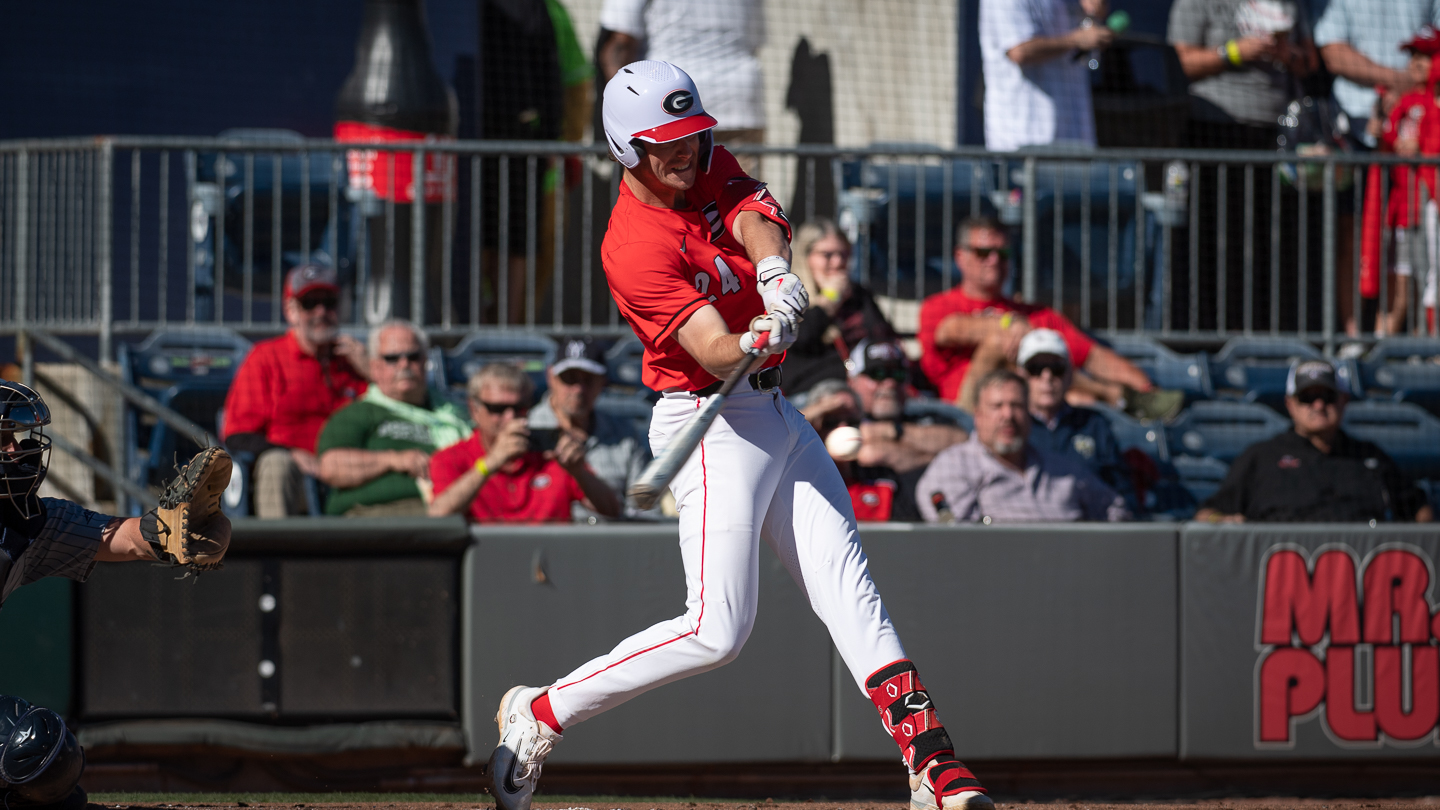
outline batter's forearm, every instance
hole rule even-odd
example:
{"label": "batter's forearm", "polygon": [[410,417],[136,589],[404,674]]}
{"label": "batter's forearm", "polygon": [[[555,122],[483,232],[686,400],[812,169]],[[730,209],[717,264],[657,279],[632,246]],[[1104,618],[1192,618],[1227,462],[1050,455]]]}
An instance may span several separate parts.
{"label": "batter's forearm", "polygon": [[754,211],[743,211],[736,216],[732,228],[732,233],[745,249],[747,257],[755,264],[770,256],[780,256],[788,261],[792,258],[790,245],[781,226],[772,220]]}

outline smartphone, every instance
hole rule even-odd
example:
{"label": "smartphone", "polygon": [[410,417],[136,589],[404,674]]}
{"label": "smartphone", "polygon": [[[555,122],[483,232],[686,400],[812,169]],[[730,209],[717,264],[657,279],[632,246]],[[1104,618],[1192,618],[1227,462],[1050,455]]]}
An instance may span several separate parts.
{"label": "smartphone", "polygon": [[529,450],[533,452],[544,452],[554,450],[557,445],[560,432],[557,428],[531,428],[529,432]]}

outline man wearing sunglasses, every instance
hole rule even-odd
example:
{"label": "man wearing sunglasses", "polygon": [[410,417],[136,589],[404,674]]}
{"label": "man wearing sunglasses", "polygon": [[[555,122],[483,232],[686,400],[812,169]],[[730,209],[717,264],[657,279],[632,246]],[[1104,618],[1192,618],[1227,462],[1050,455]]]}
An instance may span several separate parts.
{"label": "man wearing sunglasses", "polygon": [[576,502],[588,510],[612,519],[621,513],[621,500],[594,472],[586,462],[585,434],[573,429],[560,432],[552,449],[531,448],[531,431],[526,418],[531,408],[534,387],[528,375],[512,364],[495,361],[479,369],[467,383],[469,410],[477,429],[470,438],[437,452],[429,461],[434,493],[428,512],[432,516],[463,514],[472,522],[538,523],[543,522],[570,522]]}
{"label": "man wearing sunglasses", "polygon": [[[1015,369],[1019,342],[1033,328],[1049,328],[1062,334],[1076,370],[1084,372],[1075,377],[1076,388],[1092,396],[1117,405],[1129,388],[1136,392],[1150,392],[1153,384],[1142,371],[1109,349],[1095,342],[1063,315],[1047,307],[1019,302],[1005,296],[1003,290],[1009,271],[1010,248],[1004,227],[992,217],[971,217],[957,226],[955,260],[963,278],[956,288],[927,297],[921,308],[918,336],[922,346],[921,369],[937,385],[944,399],[971,410],[974,406],[973,383],[997,368]],[[962,393],[962,387],[973,370],[971,391]]]}
{"label": "man wearing sunglasses", "polygon": [[1122,496],[1133,513],[1137,508],[1133,482],[1107,418],[1098,411],[1069,405],[1065,398],[1072,379],[1068,348],[1061,334],[1050,329],[1034,329],[1020,341],[1017,358],[1021,375],[1028,383],[1028,406],[1032,423],[1028,443],[1041,452],[1068,456],[1086,466],[1113,490]]}
{"label": "man wearing sunglasses", "polygon": [[425,515],[429,484],[429,460],[432,453],[469,437],[472,431],[464,412],[448,400],[443,392],[427,388],[425,369],[429,343],[425,333],[409,321],[393,320],[372,329],[369,335],[371,385],[359,399],[335,412],[326,423],[317,443],[321,480],[332,487],[325,508],[327,514],[360,517],[388,515]]}
{"label": "man wearing sunglasses", "polygon": [[328,417],[367,390],[365,347],[353,338],[338,333],[339,284],[333,267],[308,264],[295,267],[286,276],[282,306],[289,329],[281,336],[257,343],[241,364],[226,399],[221,437],[230,451],[248,453],[256,457],[252,468],[255,515],[263,519],[308,514],[304,476],[320,477],[320,465],[315,453],[317,440]]}
{"label": "man wearing sunglasses", "polygon": [[1432,521],[1433,511],[1420,490],[1406,482],[1392,459],[1375,444],[1350,437],[1340,427],[1350,396],[1348,379],[1326,360],[1309,360],[1292,364],[1286,384],[1286,403],[1294,428],[1248,447],[1233,463],[1219,490],[1204,502],[1194,518],[1199,521],[1237,523],[1250,521],[1303,522]]}
{"label": "man wearing sunglasses", "polygon": [[[631,483],[638,479],[651,458],[647,439],[632,427],[628,419],[617,418],[596,409],[596,403],[608,382],[605,354],[607,343],[587,336],[564,340],[561,356],[547,371],[547,390],[529,413],[528,426],[531,430],[573,432],[584,447],[584,458],[591,471],[620,497],[624,497]],[[573,517],[578,522],[593,522],[603,516],[576,502],[573,507]],[[639,514],[628,502],[624,510],[631,516]],[[654,511],[643,514],[647,516],[659,515]]]}
{"label": "man wearing sunglasses", "polygon": [[909,396],[909,362],[899,341],[875,341],[863,340],[856,346],[846,364],[849,375],[849,386],[859,397],[865,420],[860,425],[862,444],[858,461],[862,467],[887,467],[903,478],[918,477],[919,473],[942,450],[967,438],[967,433],[957,426],[935,422],[933,418],[907,418],[904,409]]}

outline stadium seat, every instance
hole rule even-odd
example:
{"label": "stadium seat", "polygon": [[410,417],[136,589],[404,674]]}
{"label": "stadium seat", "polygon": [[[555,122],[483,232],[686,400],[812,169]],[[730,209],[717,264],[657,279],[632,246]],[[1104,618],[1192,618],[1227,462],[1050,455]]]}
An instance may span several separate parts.
{"label": "stadium seat", "polygon": [[608,370],[609,391],[618,394],[628,394],[647,399],[654,399],[656,394],[643,384],[641,376],[644,347],[639,339],[631,335],[618,341],[606,353],[606,363]]}
{"label": "stadium seat", "polygon": [[1228,391],[1249,402],[1260,402],[1280,413],[1285,413],[1284,400],[1286,381],[1291,364],[1297,359],[1325,359],[1320,351],[1306,342],[1294,339],[1262,337],[1240,337],[1229,340],[1210,361],[1210,375],[1216,390]]}
{"label": "stadium seat", "polygon": [[1440,415],[1440,338],[1392,337],[1379,341],[1365,357],[1360,366],[1361,375],[1367,395],[1372,397],[1387,396],[1395,400],[1413,403],[1436,415]]}
{"label": "stadium seat", "polygon": [[644,398],[625,394],[607,391],[598,396],[595,406],[595,411],[619,419],[629,420],[638,435],[642,437],[648,436],[653,407],[653,402]]}
{"label": "stadium seat", "polygon": [[492,329],[477,330],[469,334],[454,348],[446,352],[432,351],[433,377],[436,387],[448,392],[455,402],[464,408],[466,383],[471,376],[486,364],[493,362],[511,362],[516,364],[530,376],[535,385],[535,397],[539,397],[547,387],[546,369],[554,362],[558,349],[554,340],[544,334],[516,329]]}
{"label": "stadium seat", "polygon": [[1166,430],[1171,459],[1182,455],[1207,456],[1229,463],[1250,445],[1288,429],[1290,422],[1270,408],[1257,403],[1217,400],[1195,402],[1170,424]]}
{"label": "stadium seat", "polygon": [[[233,330],[220,327],[195,327],[158,330],[137,345],[121,344],[118,351],[122,380],[136,387],[213,434],[219,435],[219,416],[235,372],[252,344]],[[200,449],[190,439],[181,436],[168,425],[127,404],[124,420],[125,467],[131,479],[141,486],[158,485],[168,478],[176,462],[189,458]]]}
{"label": "stadium seat", "polygon": [[1413,403],[1375,400],[1354,401],[1347,407],[1342,427],[1349,435],[1376,443],[1392,458],[1406,475],[1412,478],[1440,477],[1440,419]]}
{"label": "stadium seat", "polygon": [[1185,455],[1172,457],[1171,462],[1179,475],[1182,484],[1194,497],[1197,503],[1202,503],[1217,491],[1228,472],[1229,465],[1215,458]]}
{"label": "stadium seat", "polygon": [[1095,404],[1092,408],[1105,416],[1122,452],[1132,447],[1139,449],[1158,461],[1166,461],[1169,457],[1169,450],[1167,444],[1165,427],[1158,423],[1144,423],[1117,409],[1101,404]]}
{"label": "stadium seat", "polygon": [[959,427],[969,433],[974,431],[973,415],[953,405],[940,400],[927,397],[913,397],[906,401],[903,414],[906,418],[917,421],[928,420],[937,423]]}
{"label": "stadium seat", "polygon": [[1152,338],[1136,335],[1121,335],[1109,339],[1110,346],[1117,353],[1144,371],[1157,386],[1164,389],[1180,390],[1185,393],[1187,403],[1197,400],[1214,398],[1214,390],[1211,382],[1209,362],[1203,353],[1184,355],[1175,352]]}

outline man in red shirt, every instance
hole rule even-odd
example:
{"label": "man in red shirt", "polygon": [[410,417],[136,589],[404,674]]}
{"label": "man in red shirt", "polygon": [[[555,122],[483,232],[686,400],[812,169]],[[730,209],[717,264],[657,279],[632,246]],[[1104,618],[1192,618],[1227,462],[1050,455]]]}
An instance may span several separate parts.
{"label": "man in red shirt", "polygon": [[283,303],[284,315],[290,328],[284,335],[257,343],[240,366],[226,399],[221,436],[229,450],[254,454],[252,482],[256,517],[271,518],[308,514],[302,477],[319,475],[319,463],[314,453],[319,435],[328,417],[366,391],[365,348],[358,340],[338,334],[338,284],[334,268],[318,265],[299,265],[286,274]]}
{"label": "man in red shirt", "polygon": [[1003,296],[1002,290],[1009,271],[1008,238],[1002,224],[990,217],[972,217],[961,222],[957,229],[955,260],[963,275],[960,286],[928,297],[921,306],[919,336],[922,348],[921,367],[946,400],[974,409],[973,390],[967,398],[962,390],[967,378],[972,384],[999,367],[1014,367],[1020,341],[1032,328],[1049,328],[1061,333],[1067,344],[1074,367],[1086,373],[1076,375],[1076,389],[1114,404],[1122,398],[1126,387],[1142,393],[1152,389],[1151,380],[1139,369],[1109,349],[1096,343],[1062,315],[1047,307],[1018,302]]}
{"label": "man in red shirt", "polygon": [[434,495],[427,511],[432,517],[463,513],[473,522],[537,523],[571,521],[572,503],[579,501],[588,509],[611,519],[621,514],[621,496],[611,490],[585,463],[586,435],[579,430],[558,431],[553,449],[531,449],[532,435],[525,420],[534,390],[529,377],[513,365],[495,362],[480,369],[467,383],[470,415],[477,428],[471,437],[432,455],[429,468]]}
{"label": "man in red shirt", "polygon": [[[488,767],[498,810],[528,810],[545,759],[566,729],[654,688],[722,665],[736,658],[754,626],[758,600],[757,568],[762,537],[785,565],[821,618],[861,693],[873,702],[909,769],[912,810],[988,810],[994,806],[973,774],[956,759],[954,748],[870,578],[847,488],[817,432],[781,393],[779,363],[809,302],[804,286],[790,268],[790,226],[764,184],[744,174],[735,158],[712,141],[716,120],[704,112],[696,85],[685,72],[667,62],[641,61],[621,67],[605,89],[603,113],[607,143],[624,172],[602,249],[603,266],[616,304],[644,346],[642,381],[662,395],[652,410],[651,448],[660,454],[732,372],[746,372],[670,486],[679,512],[678,532],[687,590],[684,613],[633,635],[548,686],[515,686],[503,696],[497,718],[501,738]],[[680,740],[702,732],[672,718],[654,718],[655,733]],[[779,670],[771,678],[778,699],[791,687]]]}

